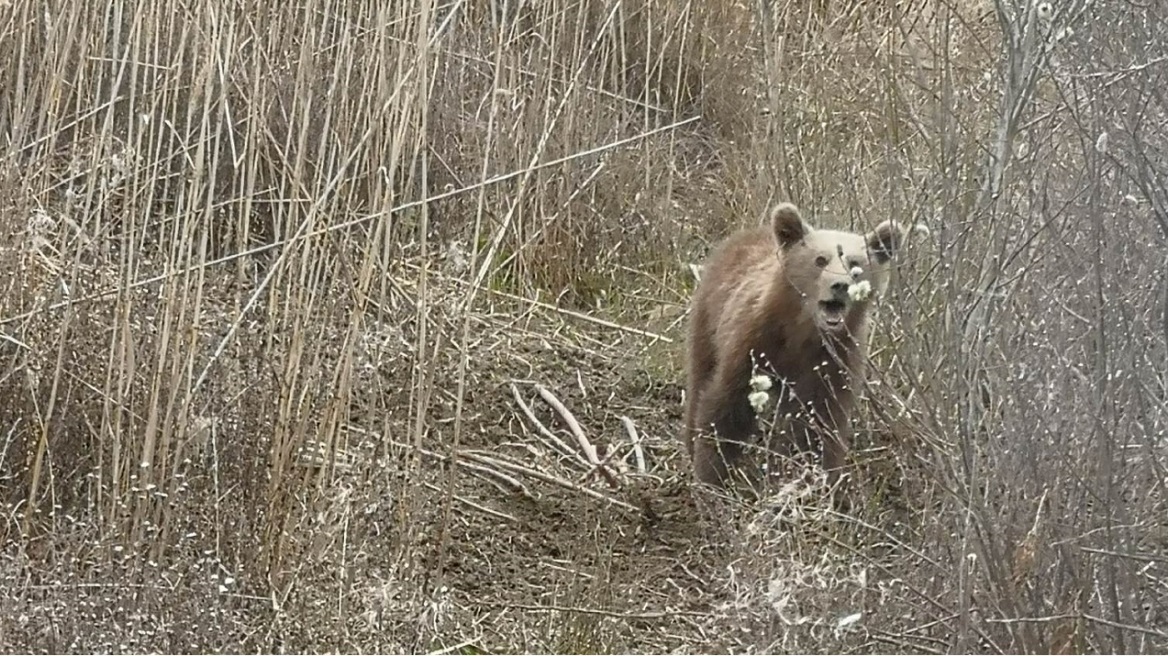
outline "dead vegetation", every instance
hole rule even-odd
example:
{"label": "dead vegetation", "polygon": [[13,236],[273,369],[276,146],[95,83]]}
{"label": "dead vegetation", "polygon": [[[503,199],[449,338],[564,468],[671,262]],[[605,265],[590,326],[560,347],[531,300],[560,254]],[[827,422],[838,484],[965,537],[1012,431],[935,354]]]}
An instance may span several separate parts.
{"label": "dead vegetation", "polygon": [[[0,4],[0,490],[4,505],[0,562],[0,647],[8,651],[684,652],[1160,652],[1168,650],[1168,540],[1166,496],[1168,170],[1168,35],[1154,2],[810,3],[569,0],[417,3],[35,2]],[[694,264],[712,241],[786,198],[811,211],[816,225],[862,230],[890,216],[931,228],[902,261],[878,316],[855,456],[863,476],[863,501],[846,516],[832,511],[815,472],[782,481],[761,501],[695,497],[680,441],[682,331]]]}

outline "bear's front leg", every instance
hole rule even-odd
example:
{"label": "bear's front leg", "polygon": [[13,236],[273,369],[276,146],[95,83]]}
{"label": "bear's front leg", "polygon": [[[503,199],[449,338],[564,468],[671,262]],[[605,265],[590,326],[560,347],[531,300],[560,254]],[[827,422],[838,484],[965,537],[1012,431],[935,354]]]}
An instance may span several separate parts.
{"label": "bear's front leg", "polygon": [[851,507],[851,497],[854,486],[854,472],[849,471],[848,460],[851,438],[851,426],[846,408],[838,403],[828,403],[818,411],[811,427],[815,434],[820,450],[822,466],[826,472],[828,485],[834,489],[833,504],[838,512],[848,512]]}
{"label": "bear's front leg", "polygon": [[819,432],[822,445],[822,464],[828,475],[828,482],[833,485],[837,483],[840,477],[846,471],[850,439],[850,427],[846,421],[840,425],[836,425],[832,422],[826,422],[820,428]]}
{"label": "bear's front leg", "polygon": [[693,457],[696,477],[699,482],[724,488],[730,467],[741,461],[745,444],[753,435],[755,428],[755,415],[749,403],[749,379],[746,375],[732,376],[715,376],[712,385],[702,394],[697,411],[693,449]]}
{"label": "bear's front leg", "polygon": [[797,451],[810,452],[817,456],[821,465],[827,474],[829,484],[835,485],[846,470],[851,433],[846,415],[838,404],[805,404],[792,411],[792,419],[789,427],[791,446]]}

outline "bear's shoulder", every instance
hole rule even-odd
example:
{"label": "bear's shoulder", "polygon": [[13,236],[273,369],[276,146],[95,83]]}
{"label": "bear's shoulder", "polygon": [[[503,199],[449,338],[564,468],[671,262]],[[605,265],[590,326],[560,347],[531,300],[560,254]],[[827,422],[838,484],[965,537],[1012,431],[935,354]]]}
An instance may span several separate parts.
{"label": "bear's shoulder", "polygon": [[759,275],[762,270],[778,264],[780,256],[771,232],[766,226],[740,230],[725,238],[712,249],[703,268],[702,282],[709,287],[724,288],[737,285],[749,277]]}

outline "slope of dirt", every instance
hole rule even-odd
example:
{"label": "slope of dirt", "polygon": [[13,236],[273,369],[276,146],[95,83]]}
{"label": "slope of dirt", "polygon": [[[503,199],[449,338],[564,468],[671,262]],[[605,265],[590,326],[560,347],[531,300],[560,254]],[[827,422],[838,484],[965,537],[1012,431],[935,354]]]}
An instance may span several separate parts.
{"label": "slope of dirt", "polygon": [[[470,355],[466,376],[473,392],[467,395],[460,447],[463,451],[521,465],[535,474],[504,470],[522,489],[479,475],[459,471],[453,478],[455,500],[443,531],[441,513],[430,515],[436,525],[419,528],[420,569],[441,575],[431,582],[463,616],[461,635],[479,635],[474,646],[486,650],[535,650],[628,652],[685,650],[696,638],[693,618],[710,612],[705,588],[717,563],[684,470],[684,455],[675,437],[681,420],[681,399],[678,381],[655,379],[645,371],[637,343],[618,331],[568,325],[542,317],[519,330],[509,322],[477,333],[481,348]],[[607,479],[552,446],[546,429],[577,453],[583,453],[564,416],[537,392],[541,386],[563,405],[612,472]],[[640,440],[646,469],[640,472],[623,416],[631,422]],[[415,506],[441,507],[446,479],[435,479],[430,499]],[[442,363],[435,375],[457,377],[457,358]],[[450,398],[437,402],[439,415],[453,410]],[[536,426],[516,398],[516,392],[543,427]],[[614,501],[588,495],[585,488]]]}

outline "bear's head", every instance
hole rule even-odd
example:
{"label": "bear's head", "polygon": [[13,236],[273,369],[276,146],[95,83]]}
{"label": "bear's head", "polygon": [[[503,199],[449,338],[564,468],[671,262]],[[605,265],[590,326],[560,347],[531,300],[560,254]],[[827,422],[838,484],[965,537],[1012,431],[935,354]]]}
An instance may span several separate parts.
{"label": "bear's head", "polygon": [[805,308],[820,329],[828,333],[842,333],[855,326],[865,311],[872,296],[882,293],[887,287],[890,262],[905,238],[905,228],[890,220],[883,222],[866,235],[840,231],[814,229],[804,222],[797,207],[789,203],[782,203],[771,211],[771,221],[775,238],[784,260],[783,272],[786,282],[802,297]]}

